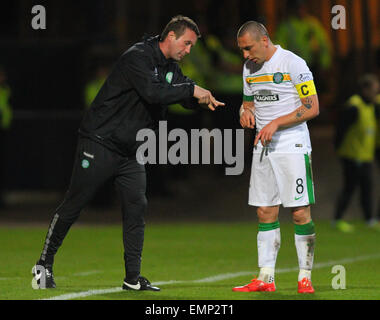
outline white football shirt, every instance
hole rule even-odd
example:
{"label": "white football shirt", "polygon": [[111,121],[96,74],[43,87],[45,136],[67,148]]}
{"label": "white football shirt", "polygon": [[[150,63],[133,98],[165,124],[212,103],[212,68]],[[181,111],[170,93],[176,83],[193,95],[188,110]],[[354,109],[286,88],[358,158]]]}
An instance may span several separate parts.
{"label": "white football shirt", "polygon": [[[313,80],[313,76],[304,60],[290,51],[283,49],[279,45],[275,45],[277,49],[270,59],[262,64],[257,64],[249,60],[246,61],[243,68],[243,84],[244,101],[253,101],[255,106],[255,119],[258,132],[271,121],[281,116],[288,114],[292,112],[302,105],[299,95],[295,86],[308,81]],[[269,150],[273,152],[298,153],[311,152],[311,146],[308,128],[306,122],[302,122],[291,127],[283,128],[279,129],[272,137],[272,141],[269,146]],[[262,148],[261,141],[257,147]]]}

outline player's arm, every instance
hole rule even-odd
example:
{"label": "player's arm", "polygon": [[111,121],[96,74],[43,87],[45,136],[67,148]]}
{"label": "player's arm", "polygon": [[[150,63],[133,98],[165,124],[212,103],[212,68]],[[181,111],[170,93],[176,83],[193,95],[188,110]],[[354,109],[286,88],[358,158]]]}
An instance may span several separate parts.
{"label": "player's arm", "polygon": [[252,101],[247,101],[243,100],[243,102],[241,106],[239,111],[240,117],[240,123],[243,128],[248,128],[253,129],[255,125],[255,119],[254,115],[255,113],[255,109],[254,102]]}
{"label": "player's arm", "polygon": [[271,141],[273,135],[278,129],[292,126],[302,122],[310,120],[314,118],[319,115],[319,102],[315,87],[313,80],[309,80],[309,81],[295,85],[299,94],[302,105],[292,112],[286,115],[280,117],[272,121],[262,129],[256,137],[254,144],[255,146],[260,139],[263,145],[265,145]]}
{"label": "player's arm", "polygon": [[243,68],[243,73],[242,77],[243,83],[243,101],[239,111],[240,119],[240,125],[244,128],[254,129],[255,125],[255,113],[254,96],[254,92],[252,86],[247,82],[247,78],[250,73],[249,61],[246,61]]}
{"label": "player's arm", "polygon": [[317,94],[301,98],[302,105],[290,114],[277,118],[275,121],[278,127],[279,128],[288,127],[306,121],[310,120],[314,118],[319,115],[319,102]]}
{"label": "player's arm", "polygon": [[353,106],[348,105],[344,106],[343,107],[343,111],[340,115],[338,119],[338,124],[337,122],[335,137],[334,142],[334,146],[336,150],[338,149],[343,141],[346,134],[352,124],[356,122],[359,116],[359,112],[357,108]]}

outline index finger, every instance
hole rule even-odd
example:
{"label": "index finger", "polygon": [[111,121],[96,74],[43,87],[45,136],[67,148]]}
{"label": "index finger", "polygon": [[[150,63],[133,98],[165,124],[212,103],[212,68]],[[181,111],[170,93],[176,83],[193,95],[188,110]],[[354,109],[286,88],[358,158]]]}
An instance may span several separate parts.
{"label": "index finger", "polygon": [[223,106],[226,104],[222,102],[220,102],[217,100],[211,95],[210,98],[211,103],[216,107],[219,106]]}
{"label": "index finger", "polygon": [[259,140],[261,136],[261,132],[259,132],[256,137],[254,142],[254,146],[256,146],[257,145]]}
{"label": "index finger", "polygon": [[208,106],[209,109],[213,111],[215,111],[215,109],[212,103],[209,103]]}
{"label": "index finger", "polygon": [[250,128],[252,128],[253,129],[255,124],[255,120],[254,116],[250,116],[249,119]]}

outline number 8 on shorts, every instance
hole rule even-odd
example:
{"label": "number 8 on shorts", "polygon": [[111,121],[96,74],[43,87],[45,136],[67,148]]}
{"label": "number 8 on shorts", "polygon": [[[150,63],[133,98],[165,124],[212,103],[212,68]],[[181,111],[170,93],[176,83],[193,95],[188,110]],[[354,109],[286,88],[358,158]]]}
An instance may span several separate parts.
{"label": "number 8 on shorts", "polygon": [[249,198],[249,204],[253,206],[274,206],[282,204],[285,207],[294,207],[310,205],[315,203],[314,186],[312,174],[311,157],[310,153],[270,153],[263,155],[259,153],[254,153],[252,165]]}

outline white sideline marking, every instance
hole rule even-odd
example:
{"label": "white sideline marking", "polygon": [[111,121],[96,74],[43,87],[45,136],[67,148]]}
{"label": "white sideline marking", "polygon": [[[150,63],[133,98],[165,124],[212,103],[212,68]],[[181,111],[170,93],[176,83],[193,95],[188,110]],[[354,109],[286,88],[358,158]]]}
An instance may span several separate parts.
{"label": "white sideline marking", "polygon": [[[195,280],[175,280],[156,282],[152,283],[152,285],[165,285],[169,284],[190,283],[205,283],[223,280],[247,275],[251,275],[254,273],[251,271],[241,271],[243,272],[221,274],[201,279]],[[94,295],[98,295],[111,293],[122,292],[123,290],[120,286],[115,288],[103,289],[95,290],[91,290],[75,293],[70,293],[40,300],[69,300],[78,298],[82,298]],[[327,262],[317,263],[314,264],[313,269],[320,269],[326,267],[344,263],[351,263],[379,258],[380,254],[374,255],[368,255],[360,256],[353,258],[348,258],[337,260],[332,260]],[[298,271],[300,267],[297,267],[277,269],[275,273],[285,273],[289,272]]]}
{"label": "white sideline marking", "polygon": [[81,272],[73,274],[73,276],[88,276],[90,275],[102,273],[102,271],[96,270],[91,270],[93,271]]}
{"label": "white sideline marking", "polygon": [[0,277],[0,281],[5,281],[9,280],[22,279],[22,277]]}
{"label": "white sideline marking", "polygon": [[[72,276],[83,277],[92,275],[96,274],[103,273],[103,271],[95,270],[91,270],[91,271],[75,273],[76,274],[72,274]],[[67,276],[59,276],[54,278],[57,280],[62,280],[67,279]],[[1,281],[1,277],[0,279]]]}

